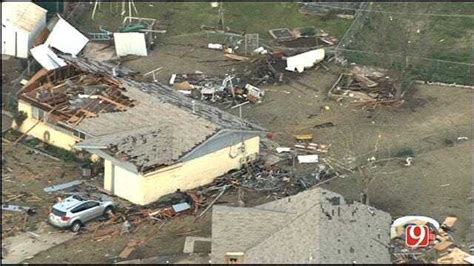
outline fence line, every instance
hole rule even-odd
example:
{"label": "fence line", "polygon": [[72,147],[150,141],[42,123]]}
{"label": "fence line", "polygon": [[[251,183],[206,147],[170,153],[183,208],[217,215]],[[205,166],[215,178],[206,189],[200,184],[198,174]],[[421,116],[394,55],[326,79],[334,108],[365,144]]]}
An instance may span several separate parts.
{"label": "fence line", "polygon": [[417,16],[431,16],[448,17],[469,18],[474,18],[474,15],[453,14],[448,14],[428,13],[414,13],[396,12],[390,11],[376,10],[370,9],[360,10],[360,9],[344,7],[330,6],[322,4],[312,3],[312,5],[332,9],[348,10],[355,11],[360,11],[370,13],[370,12],[388,14],[404,15]]}
{"label": "fence line", "polygon": [[[414,73],[421,79],[432,82],[457,83],[456,84],[474,85],[474,75],[472,75],[474,68],[474,64],[469,63],[452,61],[422,57],[411,56],[407,56],[404,60],[413,66]],[[397,62],[396,60],[398,56],[398,62],[404,58],[399,54],[388,54],[365,51],[346,49],[339,49],[338,61],[344,64],[351,63],[364,64],[368,65],[381,66],[380,61],[382,60],[387,61],[393,64]],[[371,55],[378,55],[376,56],[369,56]]]}

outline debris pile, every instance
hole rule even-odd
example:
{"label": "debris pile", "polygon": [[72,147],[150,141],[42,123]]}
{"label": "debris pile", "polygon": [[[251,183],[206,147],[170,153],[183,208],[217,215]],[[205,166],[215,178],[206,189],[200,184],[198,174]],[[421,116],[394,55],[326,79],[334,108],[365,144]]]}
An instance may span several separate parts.
{"label": "debris pile", "polygon": [[330,35],[321,29],[317,29],[311,25],[307,27],[301,27],[295,28],[291,30],[287,28],[283,28],[273,29],[269,30],[270,35],[278,42],[288,47],[297,47],[320,46],[333,46],[338,43],[338,39]]}
{"label": "debris pile", "polygon": [[[37,106],[50,113],[48,119],[55,121],[61,121],[71,125],[79,124],[84,118],[93,117],[97,117],[100,112],[111,112],[124,111],[133,106],[133,101],[123,94],[123,89],[114,81],[96,74],[85,74],[71,66],[67,66],[51,73],[40,77],[32,82],[22,89],[19,98]],[[39,113],[37,119],[43,119],[44,114]]]}
{"label": "debris pile", "polygon": [[384,104],[390,104],[394,105],[402,103],[395,98],[396,90],[390,77],[386,75],[387,70],[364,66],[354,66],[350,73],[342,74],[340,76],[329,92],[329,96],[337,101],[340,101],[344,98],[353,99],[353,102],[357,103],[361,103],[365,105]]}
{"label": "debris pile", "polygon": [[263,159],[259,159],[238,170],[233,171],[216,179],[209,187],[198,190],[201,195],[206,196],[211,191],[230,185],[236,187],[240,187],[262,192],[269,192],[275,195],[285,196],[292,195],[309,188],[324,180],[331,178],[336,175],[336,173],[322,164],[318,164],[315,170],[310,175],[304,176],[295,176],[291,171],[276,165],[267,165]]}
{"label": "debris pile", "polygon": [[201,72],[192,73],[173,74],[170,79],[169,84],[182,93],[196,99],[205,100],[212,102],[231,102],[238,104],[246,102],[259,102],[264,95],[264,91],[250,84],[245,82],[241,79],[232,75],[227,75],[223,78],[218,76],[208,75]]}

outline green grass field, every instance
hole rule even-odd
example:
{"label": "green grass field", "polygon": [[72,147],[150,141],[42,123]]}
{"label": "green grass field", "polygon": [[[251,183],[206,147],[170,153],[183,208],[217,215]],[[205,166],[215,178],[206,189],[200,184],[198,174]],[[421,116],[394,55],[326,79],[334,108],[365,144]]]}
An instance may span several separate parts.
{"label": "green grass field", "polygon": [[[394,13],[384,13],[372,12],[369,16],[371,23],[364,26],[354,37],[354,42],[350,44],[349,49],[387,53],[398,53],[400,49],[397,34],[401,34],[397,28],[400,24],[396,24],[392,27],[388,26],[391,17],[401,19],[407,27],[413,27],[413,29],[419,29],[429,38],[419,44],[414,44],[413,50],[408,50],[409,55],[456,62],[460,62],[465,64],[456,64],[426,60],[422,60],[417,63],[417,72],[425,76],[428,80],[469,84],[474,82],[472,76],[473,66],[469,67],[467,64],[473,64],[474,57],[473,53],[474,31],[474,3],[409,3],[407,9],[404,3],[379,3],[373,3],[372,11],[409,13],[406,15],[401,15]],[[364,64],[373,64],[378,58],[367,54],[351,52],[348,56],[352,62],[356,62]],[[377,43],[380,36],[380,30],[373,27],[388,27],[383,30],[389,32],[388,38],[394,39],[382,47],[376,45],[371,47],[371,43]],[[431,16],[426,14],[459,15],[467,15],[473,17]]]}
{"label": "green grass field", "polygon": [[[298,12],[299,4],[287,2],[281,3],[232,3],[224,3],[225,16],[225,25],[235,31],[251,33],[259,33],[261,38],[270,38],[268,30],[274,28],[290,28],[306,26],[313,26],[324,30],[334,36],[340,38],[353,20],[341,19],[337,18],[327,19],[318,16],[310,15],[306,16]],[[168,36],[199,32],[200,30],[200,25],[216,26],[218,18],[218,8],[212,8],[209,3],[199,2],[187,2],[181,3],[177,2],[153,3],[137,2],[136,6],[139,12],[138,17],[154,18],[164,23],[168,24]],[[96,13],[95,20],[91,20],[93,5],[90,5],[87,10],[82,16],[77,16],[73,22],[85,31],[95,32],[99,32],[99,26],[111,31],[115,30],[120,26],[122,19],[120,14],[121,10],[121,3],[102,3],[99,10]]]}

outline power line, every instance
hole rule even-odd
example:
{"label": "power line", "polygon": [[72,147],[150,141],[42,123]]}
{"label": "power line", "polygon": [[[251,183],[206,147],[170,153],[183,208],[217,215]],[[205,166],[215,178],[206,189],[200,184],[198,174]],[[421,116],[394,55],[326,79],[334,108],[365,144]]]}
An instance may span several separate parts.
{"label": "power line", "polygon": [[375,10],[359,9],[355,8],[343,7],[330,6],[321,4],[311,3],[311,6],[316,6],[329,8],[336,9],[348,10],[366,12],[371,12],[389,14],[407,15],[418,16],[429,16],[450,17],[470,18],[474,19],[474,15],[470,15],[452,14],[446,14],[426,13],[411,13],[395,12],[389,11]]}

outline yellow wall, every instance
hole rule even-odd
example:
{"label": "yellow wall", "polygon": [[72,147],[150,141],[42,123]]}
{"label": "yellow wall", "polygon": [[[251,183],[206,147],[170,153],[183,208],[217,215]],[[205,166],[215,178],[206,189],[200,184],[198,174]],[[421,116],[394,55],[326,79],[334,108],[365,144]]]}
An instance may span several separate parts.
{"label": "yellow wall", "polygon": [[[50,136],[49,140],[47,143],[67,150],[71,151],[77,141],[81,140],[73,135],[69,135],[63,132],[59,131],[48,125],[45,123],[41,122],[32,129],[28,134],[41,140],[44,141],[44,132],[49,130]],[[32,118],[32,109],[31,105],[20,100],[18,104],[18,111],[22,111],[27,114],[27,118],[18,129],[19,131],[24,133],[30,129],[39,120]]]}
{"label": "yellow wall", "polygon": [[[195,188],[212,182],[215,178],[224,174],[230,170],[240,168],[241,166],[241,158],[252,156],[259,153],[259,144],[260,138],[257,136],[245,141],[245,149],[244,153],[238,151],[241,143],[222,149],[210,154],[182,163],[170,166],[144,176],[142,175],[134,174],[115,166],[115,179],[114,194],[137,204],[144,205],[155,201],[162,196],[174,192],[179,188],[183,191]],[[112,163],[106,162],[104,166],[105,170],[104,177],[104,188],[110,191],[111,187],[111,172]],[[229,152],[234,158],[230,158]]]}
{"label": "yellow wall", "polygon": [[104,159],[104,189],[108,191],[112,191],[112,168],[113,166],[111,161],[107,160]]}
{"label": "yellow wall", "polygon": [[[17,128],[20,132],[24,133],[33,127],[27,134],[46,142],[44,139],[44,132],[49,130],[50,137],[47,143],[70,151],[74,151],[74,146],[77,142],[81,141],[81,139],[72,135],[59,131],[55,129],[51,126],[43,122],[39,122],[35,127],[34,125],[39,121],[32,117],[32,106],[29,104],[20,100],[18,104],[18,111],[22,111],[26,113],[27,117],[22,124],[21,127]],[[97,155],[93,154],[89,157],[94,162],[100,159]]]}

